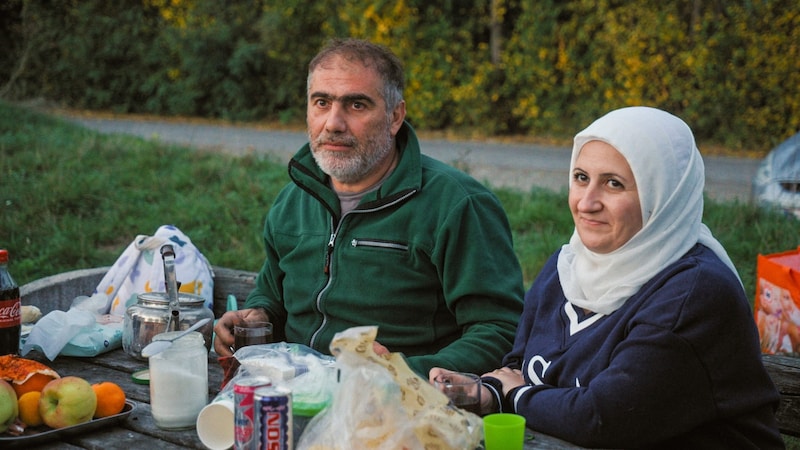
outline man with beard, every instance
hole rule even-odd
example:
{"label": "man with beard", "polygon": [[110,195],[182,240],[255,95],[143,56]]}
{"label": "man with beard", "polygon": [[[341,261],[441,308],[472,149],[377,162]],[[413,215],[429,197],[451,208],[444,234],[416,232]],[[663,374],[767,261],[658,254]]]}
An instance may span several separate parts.
{"label": "man with beard", "polygon": [[378,350],[404,353],[410,367],[425,377],[432,366],[444,366],[453,370],[482,373],[497,365],[511,348],[522,304],[523,288],[521,270],[513,250],[510,226],[501,204],[488,189],[464,173],[422,154],[416,134],[405,120],[404,77],[401,61],[385,47],[356,39],[334,40],[310,62],[307,83],[307,120],[309,143],[299,150],[288,165],[292,183],[282,190],[268,214],[263,234],[267,257],[243,310],[225,313],[216,327],[215,351],[222,356],[231,355],[233,325],[242,321],[268,320],[274,324],[274,341],[301,343],[327,354],[334,334],[352,326],[378,325]]}

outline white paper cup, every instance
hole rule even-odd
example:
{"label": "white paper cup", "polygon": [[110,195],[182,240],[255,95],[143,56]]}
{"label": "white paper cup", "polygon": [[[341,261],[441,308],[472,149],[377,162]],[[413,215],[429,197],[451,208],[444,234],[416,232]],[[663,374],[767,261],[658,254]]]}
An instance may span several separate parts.
{"label": "white paper cup", "polygon": [[197,434],[203,444],[212,450],[223,450],[231,448],[234,444],[234,403],[230,398],[222,397],[204,407],[200,412],[197,418],[196,425]]}

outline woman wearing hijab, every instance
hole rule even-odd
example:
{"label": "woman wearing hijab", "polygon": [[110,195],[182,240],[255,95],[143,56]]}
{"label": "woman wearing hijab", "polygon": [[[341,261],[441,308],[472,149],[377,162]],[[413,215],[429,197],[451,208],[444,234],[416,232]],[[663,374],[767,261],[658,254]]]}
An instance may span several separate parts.
{"label": "woman wearing hijab", "polygon": [[[612,111],[575,136],[570,168],[569,205],[576,228],[569,242],[550,258],[527,293],[512,352],[504,358],[503,367],[483,376],[482,413],[511,412],[525,416],[529,428],[581,445],[594,447],[701,448],[784,448],[773,414],[780,398],[761,362],[758,333],[743,286],[729,255],[701,221],[703,212],[704,166],[690,129],[681,119],[658,109],[631,107]],[[429,374],[431,381],[456,375],[435,367]]]}

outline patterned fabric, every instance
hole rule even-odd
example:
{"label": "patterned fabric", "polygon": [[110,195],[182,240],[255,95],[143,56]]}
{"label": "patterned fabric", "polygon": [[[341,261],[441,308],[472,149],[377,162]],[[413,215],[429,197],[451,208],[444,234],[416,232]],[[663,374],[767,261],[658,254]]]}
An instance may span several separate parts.
{"label": "patterned fabric", "polygon": [[96,293],[105,293],[110,300],[109,313],[123,317],[128,307],[137,303],[137,294],[149,292],[166,292],[166,288],[163,263],[159,249],[166,244],[171,244],[175,252],[175,270],[180,287],[180,292],[202,296],[205,300],[204,305],[213,308],[213,271],[208,261],[185,234],[174,225],[162,225],[153,236],[139,235],[126,249],[109,270],[96,288]]}

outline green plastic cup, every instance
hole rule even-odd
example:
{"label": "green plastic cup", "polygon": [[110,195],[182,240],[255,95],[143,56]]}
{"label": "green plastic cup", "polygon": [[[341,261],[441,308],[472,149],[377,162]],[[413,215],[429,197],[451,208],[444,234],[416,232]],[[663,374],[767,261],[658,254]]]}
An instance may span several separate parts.
{"label": "green plastic cup", "polygon": [[485,450],[523,450],[525,427],[526,422],[524,417],[516,414],[503,413],[489,414],[483,418],[484,436]]}

